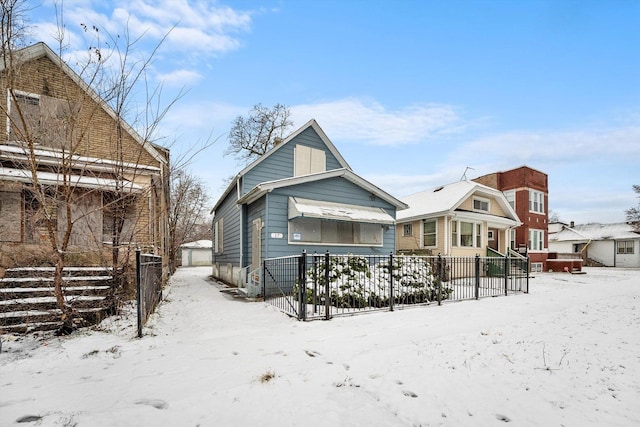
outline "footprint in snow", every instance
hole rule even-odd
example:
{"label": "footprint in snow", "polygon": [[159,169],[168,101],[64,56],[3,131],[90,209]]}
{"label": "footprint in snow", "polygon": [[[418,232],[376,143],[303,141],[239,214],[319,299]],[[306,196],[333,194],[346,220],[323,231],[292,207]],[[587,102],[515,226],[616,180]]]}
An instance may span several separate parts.
{"label": "footprint in snow", "polygon": [[319,352],[315,351],[305,350],[305,352],[308,356],[313,357],[320,356],[321,354]]}
{"label": "footprint in snow", "polygon": [[506,423],[511,422],[511,419],[508,417],[504,415],[500,414],[495,414],[495,415],[497,419]]}
{"label": "footprint in snow", "polygon": [[135,402],[134,403],[138,405],[144,405],[151,406],[157,409],[167,409],[169,404],[165,401],[160,399],[140,399]]}
{"label": "footprint in snow", "polygon": [[403,390],[403,395],[409,397],[413,398],[417,398],[418,396],[418,395],[411,391],[405,390],[404,392]]}
{"label": "footprint in snow", "polygon": [[16,420],[16,423],[28,423],[32,422],[41,421],[42,419],[42,417],[41,416],[31,415],[27,415],[22,417],[21,417]]}

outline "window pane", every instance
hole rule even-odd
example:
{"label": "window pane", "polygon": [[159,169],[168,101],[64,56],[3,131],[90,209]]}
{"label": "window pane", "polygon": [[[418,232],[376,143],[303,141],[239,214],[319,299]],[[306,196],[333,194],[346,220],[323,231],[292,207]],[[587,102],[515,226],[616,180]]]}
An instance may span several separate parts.
{"label": "window pane", "polygon": [[460,245],[464,247],[473,247],[473,237],[474,223],[460,222]]}

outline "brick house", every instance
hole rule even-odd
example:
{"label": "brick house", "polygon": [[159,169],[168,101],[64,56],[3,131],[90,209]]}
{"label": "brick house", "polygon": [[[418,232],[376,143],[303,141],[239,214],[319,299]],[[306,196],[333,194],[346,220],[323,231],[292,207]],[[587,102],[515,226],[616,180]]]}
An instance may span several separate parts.
{"label": "brick house", "polygon": [[[0,132],[0,277],[4,268],[20,266],[20,259],[45,262],[25,255],[50,249],[49,234],[41,215],[53,213],[57,233],[62,236],[68,222],[66,206],[70,206],[73,226],[70,238],[70,262],[76,265],[104,263],[98,259],[109,253],[113,242],[116,207],[120,200],[127,200],[119,242],[120,247],[140,247],[162,255],[168,261],[169,151],[144,139],[113,110],[87,83],[44,43],[38,43],[14,52],[11,58],[0,59],[0,111],[4,114],[5,132]],[[34,197],[34,172],[38,181],[37,188],[47,194],[47,210],[43,209],[42,198]],[[60,188],[71,189],[70,203],[65,203]],[[27,141],[35,142],[33,151],[28,149]]]}
{"label": "brick house", "polygon": [[523,224],[511,231],[510,244],[512,249],[519,250],[526,248],[530,257],[531,271],[547,271],[548,245],[548,176],[544,173],[527,166],[523,166],[506,171],[491,173],[474,179],[474,181],[496,189],[502,191]]}

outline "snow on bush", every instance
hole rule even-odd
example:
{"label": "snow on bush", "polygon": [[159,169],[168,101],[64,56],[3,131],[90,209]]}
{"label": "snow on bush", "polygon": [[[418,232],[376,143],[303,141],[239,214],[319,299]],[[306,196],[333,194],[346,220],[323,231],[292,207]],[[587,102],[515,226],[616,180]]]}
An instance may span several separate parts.
{"label": "snow on bush", "polygon": [[[383,307],[389,306],[391,279],[393,277],[393,298],[394,304],[410,304],[427,303],[438,299],[438,279],[434,274],[433,269],[427,258],[398,256],[393,258],[393,264],[390,269],[388,258],[383,261],[371,262],[365,257],[346,255],[330,257],[328,274],[329,284],[330,305],[343,308]],[[323,258],[307,270],[307,303],[313,303],[314,289],[317,303],[324,303],[326,294],[325,283],[325,263]],[[441,300],[449,299],[453,290],[444,283],[441,290]]]}

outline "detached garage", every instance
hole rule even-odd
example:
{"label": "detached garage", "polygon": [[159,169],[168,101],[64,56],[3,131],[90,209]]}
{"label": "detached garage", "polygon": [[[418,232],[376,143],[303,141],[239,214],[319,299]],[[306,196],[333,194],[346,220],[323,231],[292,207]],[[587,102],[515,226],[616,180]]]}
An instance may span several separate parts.
{"label": "detached garage", "polygon": [[199,240],[194,242],[186,243],[180,246],[181,252],[181,264],[183,267],[196,266],[208,266],[212,265],[212,240]]}

